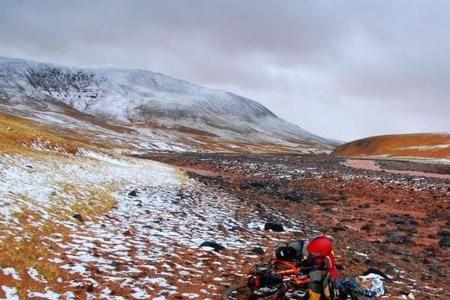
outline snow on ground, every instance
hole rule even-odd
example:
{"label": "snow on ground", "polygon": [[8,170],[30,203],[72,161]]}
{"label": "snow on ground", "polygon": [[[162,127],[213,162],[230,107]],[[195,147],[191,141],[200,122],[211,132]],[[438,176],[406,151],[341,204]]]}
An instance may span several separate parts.
{"label": "snow on ground", "polygon": [[[266,245],[270,236],[270,243],[282,242],[290,233],[284,233],[277,237],[264,231],[249,220],[257,220],[257,225],[261,225],[266,221],[259,216],[258,211],[252,211],[241,200],[189,180],[184,182],[172,181],[160,186],[150,185],[139,185],[137,197],[125,196],[119,203],[117,209],[108,214],[100,223],[85,227],[74,235],[71,243],[58,245],[67,249],[66,255],[71,260],[60,263],[62,268],[81,276],[76,284],[92,287],[92,296],[106,288],[117,291],[120,287],[124,294],[139,299],[164,296],[168,299],[180,294],[185,298],[197,298],[204,299],[205,295],[201,295],[202,289],[209,297],[217,298],[225,284],[229,283],[230,275],[244,276],[240,268],[246,259],[248,263],[256,257],[249,251],[254,247]],[[199,248],[204,241],[217,241],[227,249],[222,253],[213,252],[211,247]],[[291,223],[292,228],[299,229],[299,224],[284,220],[285,225]]]}
{"label": "snow on ground", "polygon": [[67,186],[75,186],[79,192],[91,188],[107,190],[107,186],[146,183],[160,184],[177,178],[175,170],[160,164],[147,161],[121,160],[112,158],[97,153],[85,151],[84,155],[88,158],[81,157],[77,158],[70,158],[59,156],[26,157],[18,154],[14,155],[8,154],[0,156],[0,216],[6,217],[19,209],[20,204],[32,209],[47,208],[56,203],[53,198],[57,196],[58,200],[65,199],[69,207],[76,199],[63,189]]}
{"label": "snow on ground", "polygon": [[[76,298],[99,299],[169,299],[177,296],[188,299],[217,298],[225,286],[235,279],[244,277],[245,267],[255,263],[259,258],[250,252],[253,247],[269,248],[309,229],[303,224],[286,219],[277,212],[262,205],[255,206],[224,192],[187,178],[180,170],[160,163],[129,158],[114,158],[85,150],[81,156],[68,157],[49,154],[26,157],[19,154],[7,154],[0,156],[0,240],[9,234],[16,234],[18,239],[26,237],[27,233],[21,231],[21,222],[17,217],[17,213],[38,212],[40,217],[32,219],[32,224],[39,228],[46,219],[70,229],[67,233],[56,233],[39,237],[49,253],[39,258],[56,266],[66,274],[53,283],[30,264],[27,269],[26,279],[45,286],[45,290],[26,290],[27,296],[48,299],[72,299]],[[116,203],[113,209],[95,222],[85,217],[85,222],[78,223],[71,216],[74,212],[74,204],[84,201],[94,206],[88,190],[93,189],[103,191],[115,199]],[[288,230],[283,233],[264,232],[261,228],[267,220],[275,220],[283,223]],[[11,265],[3,269],[6,278],[13,283],[22,280]],[[227,248],[219,253],[208,247],[199,247],[205,241],[217,242]],[[3,293],[12,299],[16,296],[15,284],[3,285]],[[52,209],[56,204],[59,211],[69,215],[67,219],[58,219]],[[101,196],[93,201],[102,201]]]}

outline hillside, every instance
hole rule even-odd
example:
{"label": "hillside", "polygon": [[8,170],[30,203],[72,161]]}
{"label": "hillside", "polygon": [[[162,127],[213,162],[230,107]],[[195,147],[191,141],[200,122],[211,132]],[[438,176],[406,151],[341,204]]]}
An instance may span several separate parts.
{"label": "hillside", "polygon": [[417,134],[389,135],[370,137],[350,142],[340,146],[335,149],[333,154],[338,156],[361,157],[407,158],[426,159],[435,159],[446,160],[450,159],[450,134],[444,133],[421,133]]}
{"label": "hillside", "polygon": [[136,151],[157,150],[190,151],[249,151],[266,152],[289,151],[310,153],[331,151],[336,143],[310,133],[297,126],[279,118],[269,110],[257,102],[222,90],[211,89],[149,71],[103,68],[95,69],[67,67],[50,64],[7,58],[0,58],[0,110],[13,114],[39,121],[64,130],[70,129],[80,133],[116,141],[119,147],[130,148]]}
{"label": "hillside", "polygon": [[[217,299],[226,285],[243,277],[242,268],[257,262],[257,257],[250,250],[255,247],[270,249],[277,243],[294,238],[294,231],[310,229],[299,221],[287,219],[279,212],[266,205],[258,204],[258,210],[254,209],[257,200],[244,200],[218,188],[207,186],[190,178],[180,169],[156,162],[128,157],[102,151],[86,143],[73,141],[53,134],[38,123],[0,113],[0,236],[0,299]],[[267,232],[260,229],[269,219],[282,221],[287,231],[282,233]],[[217,241],[226,248],[218,254],[210,247],[201,247],[202,242]]]}

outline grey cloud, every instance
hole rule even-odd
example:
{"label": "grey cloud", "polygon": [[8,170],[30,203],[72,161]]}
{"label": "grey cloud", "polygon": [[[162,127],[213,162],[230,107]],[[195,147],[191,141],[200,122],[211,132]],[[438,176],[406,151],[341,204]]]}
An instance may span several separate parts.
{"label": "grey cloud", "polygon": [[65,1],[47,0],[23,1],[3,0],[0,5],[0,55],[18,57],[84,66],[98,66],[102,65],[148,69],[216,88],[222,88],[262,102],[280,116],[318,134],[330,137],[347,140],[370,135],[394,132],[450,131],[450,93],[450,3],[446,1],[335,1],[313,0],[209,1],[205,0],[177,1],[173,0],[155,1]]}

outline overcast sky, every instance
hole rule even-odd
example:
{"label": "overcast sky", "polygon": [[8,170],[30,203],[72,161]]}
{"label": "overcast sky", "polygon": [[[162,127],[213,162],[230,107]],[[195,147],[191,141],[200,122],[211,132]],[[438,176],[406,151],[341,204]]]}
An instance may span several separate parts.
{"label": "overcast sky", "polygon": [[327,137],[348,140],[379,134],[442,131],[450,131],[450,1],[415,0],[377,1],[302,0],[188,1],[106,1],[38,0],[32,1],[0,0],[0,55],[81,66],[113,66],[146,69],[159,72],[206,86],[224,89],[261,102],[278,115],[314,133]]}

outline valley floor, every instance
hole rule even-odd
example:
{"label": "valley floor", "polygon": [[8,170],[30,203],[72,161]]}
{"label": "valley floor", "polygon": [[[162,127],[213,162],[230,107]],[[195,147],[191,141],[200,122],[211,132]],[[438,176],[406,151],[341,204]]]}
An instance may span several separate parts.
{"label": "valley floor", "polygon": [[[243,199],[252,199],[282,213],[290,219],[306,221],[320,231],[333,237],[336,243],[337,260],[346,266],[344,275],[359,274],[372,267],[382,270],[392,279],[387,284],[390,299],[448,299],[450,294],[446,287],[450,284],[449,274],[450,264],[448,259],[450,234],[450,184],[448,166],[388,161],[365,161],[361,169],[361,163],[325,155],[283,155],[257,154],[253,155],[184,153],[180,154],[153,154],[146,157],[183,167],[191,176],[209,186],[215,186]],[[367,165],[376,167],[367,169]]]}
{"label": "valley floor", "polygon": [[[4,125],[5,132],[0,151],[0,299],[216,299],[227,286],[244,281],[249,267],[270,257],[276,245],[294,239],[309,238],[322,233],[332,236],[336,242],[337,258],[347,267],[345,275],[358,274],[370,267],[380,268],[390,276],[387,299],[402,299],[413,296],[417,299],[448,299],[448,248],[439,247],[449,239],[449,182],[445,179],[415,177],[370,170],[358,170],[344,165],[344,160],[329,156],[309,155],[155,154],[137,158],[109,154],[48,135],[45,140],[33,138],[33,143],[26,144],[26,131],[22,132],[20,142],[15,145],[16,135],[7,133],[21,127],[17,126]],[[281,223],[286,230],[280,233],[262,230],[267,221]],[[218,253],[211,247],[202,247],[203,242],[217,242],[225,248]],[[265,254],[257,255],[254,248],[261,248]],[[158,160],[180,166],[171,166],[153,160]]]}

